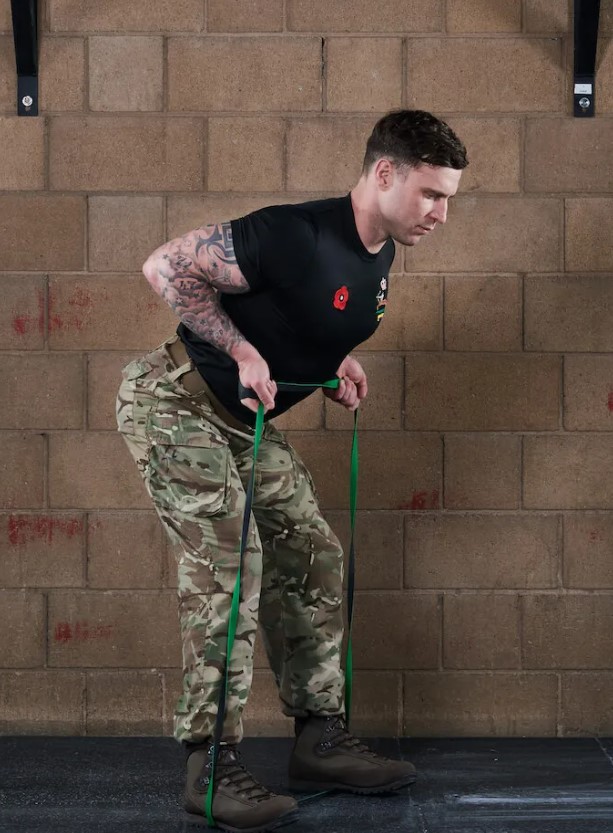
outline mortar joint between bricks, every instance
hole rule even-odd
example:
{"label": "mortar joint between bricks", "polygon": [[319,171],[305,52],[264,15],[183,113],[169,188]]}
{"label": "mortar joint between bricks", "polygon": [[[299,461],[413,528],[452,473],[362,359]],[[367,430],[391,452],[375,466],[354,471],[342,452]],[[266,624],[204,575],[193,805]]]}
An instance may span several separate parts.
{"label": "mortar joint between bricks", "polygon": [[162,37],[162,113],[167,113],[169,109],[168,104],[168,96],[169,92],[168,85],[168,37],[164,35]]}
{"label": "mortar joint between bricks", "polygon": [[327,46],[326,39],[322,34],[321,41],[321,113],[326,112],[327,106]]}
{"label": "mortar joint between bricks", "polygon": [[565,587],[564,578],[565,556],[565,517],[563,512],[558,517],[558,536],[557,540],[558,548],[558,572],[557,574],[558,586],[561,592],[569,590]]}

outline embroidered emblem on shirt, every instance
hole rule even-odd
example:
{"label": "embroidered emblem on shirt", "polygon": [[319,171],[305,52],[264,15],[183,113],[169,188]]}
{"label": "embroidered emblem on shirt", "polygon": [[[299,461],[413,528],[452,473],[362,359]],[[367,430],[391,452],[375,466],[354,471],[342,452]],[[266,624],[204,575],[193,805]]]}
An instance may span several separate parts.
{"label": "embroidered emblem on shirt", "polygon": [[382,276],[380,284],[380,290],[376,297],[377,304],[376,311],[377,322],[380,322],[385,312],[387,301],[387,278]]}
{"label": "embroidered emblem on shirt", "polygon": [[335,294],[333,302],[333,306],[337,309],[341,311],[345,309],[347,302],[349,298],[349,292],[347,286],[344,285],[337,290]]}

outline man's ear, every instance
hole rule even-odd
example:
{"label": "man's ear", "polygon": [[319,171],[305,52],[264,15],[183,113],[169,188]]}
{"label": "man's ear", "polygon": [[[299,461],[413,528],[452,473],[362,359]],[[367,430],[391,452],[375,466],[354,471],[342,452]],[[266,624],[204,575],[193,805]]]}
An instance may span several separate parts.
{"label": "man's ear", "polygon": [[383,157],[375,163],[374,173],[376,182],[378,186],[382,190],[388,190],[392,187],[396,173],[396,169],[393,163],[387,158]]}

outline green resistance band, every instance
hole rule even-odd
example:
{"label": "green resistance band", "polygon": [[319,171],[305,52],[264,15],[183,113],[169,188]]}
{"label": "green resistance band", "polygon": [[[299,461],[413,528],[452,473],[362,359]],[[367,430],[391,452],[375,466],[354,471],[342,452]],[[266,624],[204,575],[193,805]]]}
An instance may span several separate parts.
{"label": "green resistance band", "polygon": [[[211,763],[205,809],[208,824],[212,827],[217,826],[212,812],[215,772],[223,731],[229,682],[230,663],[239,616],[242,568],[247,541],[254,491],[256,463],[264,426],[264,406],[260,401],[255,422],[252,468],[246,491],[246,500],[242,526],[238,570],[231,603],[226,655],[222,677],[211,755]],[[353,668],[352,639],[353,604],[355,576],[355,555],[354,544],[358,473],[358,409],[354,413],[354,427],[351,454],[350,489],[350,542],[348,566],[348,618],[347,643],[345,661],[345,714],[348,722],[351,713]],[[313,389],[317,388],[338,389],[340,382],[339,377],[326,382],[314,384],[296,383],[277,383],[277,389],[281,391],[290,391],[299,388],[307,387]],[[250,398],[258,398],[256,393],[239,385],[239,395],[241,399],[251,394]]]}

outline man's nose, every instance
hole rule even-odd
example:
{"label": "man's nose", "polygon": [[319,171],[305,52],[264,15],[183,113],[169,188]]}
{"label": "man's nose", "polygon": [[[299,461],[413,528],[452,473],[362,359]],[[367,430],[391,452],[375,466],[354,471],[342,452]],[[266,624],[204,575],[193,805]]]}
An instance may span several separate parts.
{"label": "man's nose", "polygon": [[444,224],[447,218],[448,205],[447,201],[442,201],[435,206],[430,215],[439,223]]}

